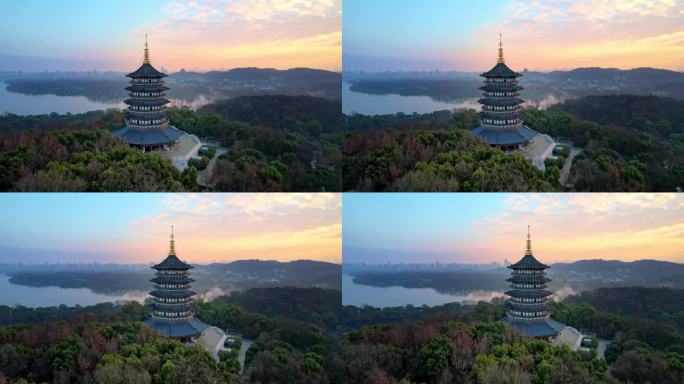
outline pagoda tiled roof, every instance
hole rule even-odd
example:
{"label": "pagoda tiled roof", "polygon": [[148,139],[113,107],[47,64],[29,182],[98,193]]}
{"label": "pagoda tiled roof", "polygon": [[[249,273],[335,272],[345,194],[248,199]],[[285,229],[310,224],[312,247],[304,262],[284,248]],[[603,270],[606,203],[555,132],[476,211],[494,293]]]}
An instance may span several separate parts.
{"label": "pagoda tiled roof", "polygon": [[142,65],[135,71],[126,75],[127,77],[134,78],[162,78],[167,76],[166,74],[159,71],[150,64],[146,63]]}
{"label": "pagoda tiled roof", "polygon": [[124,100],[124,103],[128,105],[145,106],[159,106],[168,104],[171,101],[162,97],[151,97],[147,98],[139,97],[129,98]]}
{"label": "pagoda tiled roof", "polygon": [[510,145],[526,143],[538,134],[537,132],[523,125],[522,127],[494,128],[481,125],[471,130],[470,133],[475,136],[482,138],[487,144],[494,145]]}
{"label": "pagoda tiled roof", "polygon": [[550,318],[542,320],[522,320],[512,319],[506,316],[502,321],[506,322],[513,327],[516,331],[522,335],[530,337],[543,337],[556,336],[565,326],[565,325]]}
{"label": "pagoda tiled roof", "polygon": [[188,284],[195,281],[195,280],[186,276],[180,277],[182,276],[163,276],[159,275],[161,276],[157,276],[150,280],[150,281],[158,284],[175,283],[183,283]]}
{"label": "pagoda tiled roof", "polygon": [[513,269],[545,269],[549,268],[549,266],[540,262],[533,256],[533,255],[529,254],[524,256],[521,260],[516,263],[509,265],[508,268]]}
{"label": "pagoda tiled roof", "polygon": [[[174,142],[177,139],[185,134],[185,133],[172,126],[149,128],[140,128],[127,126],[112,132],[114,136],[123,138],[128,144],[137,145],[161,145]],[[193,268],[190,265],[189,268]]]}
{"label": "pagoda tiled roof", "polygon": [[125,90],[130,91],[145,91],[156,92],[169,90],[169,88],[165,86],[161,83],[156,83],[158,84],[133,84],[125,88]]}
{"label": "pagoda tiled roof", "polygon": [[505,120],[520,119],[520,113],[513,111],[499,111],[501,112],[493,111],[483,111],[478,114],[482,118],[488,118],[501,120]]}
{"label": "pagoda tiled roof", "polygon": [[151,309],[161,311],[173,313],[186,312],[192,311],[191,306],[186,303],[178,303],[174,304],[170,303],[165,305],[154,303],[149,304]]}
{"label": "pagoda tiled roof", "polygon": [[507,78],[516,77],[522,76],[522,74],[514,71],[509,68],[506,64],[502,63],[497,63],[492,69],[486,72],[481,74],[480,76],[485,77],[503,77]]}
{"label": "pagoda tiled roof", "polygon": [[180,290],[176,290],[156,289],[148,293],[153,297],[168,298],[187,298],[191,297],[197,293],[186,289]]}
{"label": "pagoda tiled roof", "polygon": [[506,291],[505,294],[512,297],[519,298],[539,298],[546,297],[552,294],[551,292],[545,290],[537,289],[527,289],[529,290],[521,289],[511,289],[513,290]]}
{"label": "pagoda tiled roof", "polygon": [[519,91],[525,89],[517,84],[505,83],[485,83],[485,85],[479,87],[480,90],[487,91]]}
{"label": "pagoda tiled roof", "polygon": [[479,99],[478,102],[485,105],[492,106],[507,106],[518,105],[524,103],[524,100],[514,97],[484,97],[486,98]]}
{"label": "pagoda tiled roof", "polygon": [[151,267],[151,268],[156,269],[189,269],[194,267],[180,260],[176,255],[170,255],[160,263]]}
{"label": "pagoda tiled roof", "polygon": [[147,112],[143,111],[139,111],[125,110],[124,115],[125,118],[135,118],[143,120],[148,120],[163,119],[169,117],[166,113],[162,111],[151,111]]}
{"label": "pagoda tiled roof", "polygon": [[515,303],[509,301],[508,303],[507,301],[507,307],[516,310],[523,312],[539,312],[548,311],[550,307],[546,304],[527,305],[523,305]]}
{"label": "pagoda tiled roof", "polygon": [[507,282],[516,283],[537,283],[535,284],[543,283],[547,283],[551,281],[552,280],[543,276],[527,275],[526,276],[518,275],[516,276],[512,276],[511,278],[506,279]]}
{"label": "pagoda tiled roof", "polygon": [[179,338],[184,337],[199,336],[205,329],[209,327],[207,324],[193,317],[186,320],[166,320],[151,318],[145,321],[145,324],[153,329],[163,336],[166,337],[174,337]]}

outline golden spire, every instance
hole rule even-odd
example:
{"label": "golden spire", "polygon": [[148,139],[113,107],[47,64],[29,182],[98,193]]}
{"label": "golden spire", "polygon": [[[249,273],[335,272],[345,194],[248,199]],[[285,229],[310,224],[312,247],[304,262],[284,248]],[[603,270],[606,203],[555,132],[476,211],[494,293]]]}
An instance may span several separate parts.
{"label": "golden spire", "polygon": [[169,256],[176,256],[175,249],[174,236],[173,229],[173,225],[171,225],[171,229],[170,242]]}
{"label": "golden spire", "polygon": [[530,226],[528,225],[527,244],[525,255],[527,256],[528,255],[532,256],[531,241]]}
{"label": "golden spire", "polygon": [[503,54],[503,51],[502,36],[500,32],[499,52],[498,63],[501,64],[505,64],[505,62]]}
{"label": "golden spire", "polygon": [[144,55],[144,59],[143,64],[150,64],[149,55],[148,45],[147,38],[147,33],[145,36],[145,44]]}

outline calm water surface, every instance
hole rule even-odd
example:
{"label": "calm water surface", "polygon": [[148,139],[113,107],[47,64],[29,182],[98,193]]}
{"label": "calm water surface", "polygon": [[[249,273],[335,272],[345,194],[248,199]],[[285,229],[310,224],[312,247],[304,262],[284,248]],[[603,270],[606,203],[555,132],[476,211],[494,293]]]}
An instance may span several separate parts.
{"label": "calm water surface", "polygon": [[102,294],[96,293],[87,288],[33,287],[11,284],[7,275],[0,274],[0,305],[7,305],[11,306],[17,304],[28,307],[42,307],[57,306],[63,304],[70,306],[79,305],[84,306],[97,304],[97,303],[121,301],[137,301],[142,303],[147,295],[146,292],[138,291],[132,291],[121,294],[115,295]]}
{"label": "calm water surface", "polygon": [[380,287],[357,284],[353,282],[353,277],[343,273],[342,280],[342,301],[343,305],[352,305],[359,306],[368,305],[376,307],[391,307],[411,305],[418,306],[427,305],[431,306],[444,304],[454,302],[473,304],[479,301],[489,301],[496,297],[503,296],[503,292],[498,291],[472,290],[460,292],[448,293],[441,293],[429,288]]}
{"label": "calm water surface", "polygon": [[448,110],[468,108],[477,110],[481,109],[476,98],[466,98],[460,101],[448,102],[438,101],[433,99],[428,96],[403,96],[394,94],[382,95],[376,95],[350,91],[351,83],[343,82],[342,91],[342,97],[343,101],[342,105],[343,113],[347,114],[358,113],[366,115],[391,114],[400,112],[408,114],[415,113],[428,113],[440,110]]}
{"label": "calm water surface", "polygon": [[7,84],[0,81],[0,115],[6,112],[21,115],[32,115],[49,114],[53,112],[61,114],[70,113],[74,114],[97,110],[105,110],[111,108],[122,108],[126,106],[122,102],[114,103],[99,102],[90,100],[84,96],[31,95],[11,92],[6,90]]}

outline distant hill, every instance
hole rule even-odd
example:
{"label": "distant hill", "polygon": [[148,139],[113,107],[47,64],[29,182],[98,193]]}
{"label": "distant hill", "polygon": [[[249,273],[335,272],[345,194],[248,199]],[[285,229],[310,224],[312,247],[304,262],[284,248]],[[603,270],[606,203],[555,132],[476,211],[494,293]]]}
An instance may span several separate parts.
{"label": "distant hill", "polygon": [[603,81],[618,80],[625,81],[640,86],[656,86],[673,83],[681,83],[684,87],[684,73],[669,70],[644,67],[625,70],[614,68],[586,67],[588,68],[579,68],[567,71],[555,71],[547,73],[533,72],[538,75],[543,75],[558,80],[591,81]]}
{"label": "distant hill", "polygon": [[593,280],[597,283],[603,282],[605,286],[611,285],[658,286],[664,286],[674,288],[684,288],[684,264],[665,261],[651,260],[639,260],[631,262],[626,262],[615,260],[598,260],[582,260],[571,263],[561,263],[553,264],[549,272],[554,275],[558,275],[564,279],[576,279]]}
{"label": "distant hill", "polygon": [[[167,94],[169,98],[192,102],[200,98],[208,101],[242,96],[265,95],[305,95],[337,100],[341,100],[341,73],[307,68],[297,68],[282,70],[267,68],[237,68],[225,71],[200,72],[184,71],[172,73],[165,79],[170,89]],[[10,74],[4,81],[8,84],[7,91],[35,95],[51,94],[61,96],[85,96],[92,100],[114,102],[122,101],[127,95],[125,88],[129,82],[122,72],[118,77],[108,73],[99,78],[91,73],[71,73],[67,76],[60,73]]]}

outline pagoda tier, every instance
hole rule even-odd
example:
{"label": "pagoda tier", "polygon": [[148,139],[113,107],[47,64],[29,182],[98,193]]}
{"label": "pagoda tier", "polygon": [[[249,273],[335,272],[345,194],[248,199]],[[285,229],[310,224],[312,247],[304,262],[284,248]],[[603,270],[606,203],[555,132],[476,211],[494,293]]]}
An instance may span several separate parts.
{"label": "pagoda tier", "polygon": [[553,293],[545,289],[551,280],[545,276],[545,270],[550,267],[538,261],[533,255],[531,247],[531,237],[528,226],[527,245],[524,257],[516,263],[507,267],[513,270],[507,281],[511,283],[511,289],[504,293],[510,297],[506,304],[506,316],[504,320],[512,326],[520,333],[527,336],[543,338],[556,336],[559,332],[563,325],[551,319],[548,298]]}
{"label": "pagoda tier", "polygon": [[189,341],[200,335],[207,325],[199,320],[195,319],[192,304],[192,298],[195,294],[190,288],[193,281],[189,276],[188,271],[192,266],[182,261],[176,256],[175,249],[174,236],[172,231],[168,257],[158,264],[151,267],[156,270],[155,277],[149,281],[154,283],[155,290],[148,292],[152,298],[150,306],[152,317],[145,322],[164,336]]}
{"label": "pagoda tier", "polygon": [[166,92],[169,88],[165,86],[163,78],[167,76],[152,66],[149,59],[149,52],[146,41],[143,65],[135,71],[126,75],[130,80],[131,85],[125,88],[129,93],[130,98],[123,100],[127,107],[124,112],[125,127],[113,132],[115,136],[123,138],[128,144],[145,150],[143,151],[167,148],[175,144],[184,133],[171,125],[166,110],[166,105],[170,102],[166,97]]}
{"label": "pagoda tier", "polygon": [[512,70],[505,64],[501,40],[500,42],[498,63],[491,70],[480,75],[485,78],[484,85],[478,88],[483,91],[484,97],[477,101],[482,105],[482,110],[479,114],[480,118],[480,126],[470,131],[472,134],[483,139],[487,144],[507,150],[519,149],[528,144],[537,133],[523,124],[521,105],[525,102],[518,96],[524,88],[518,85],[518,79],[522,74]]}

